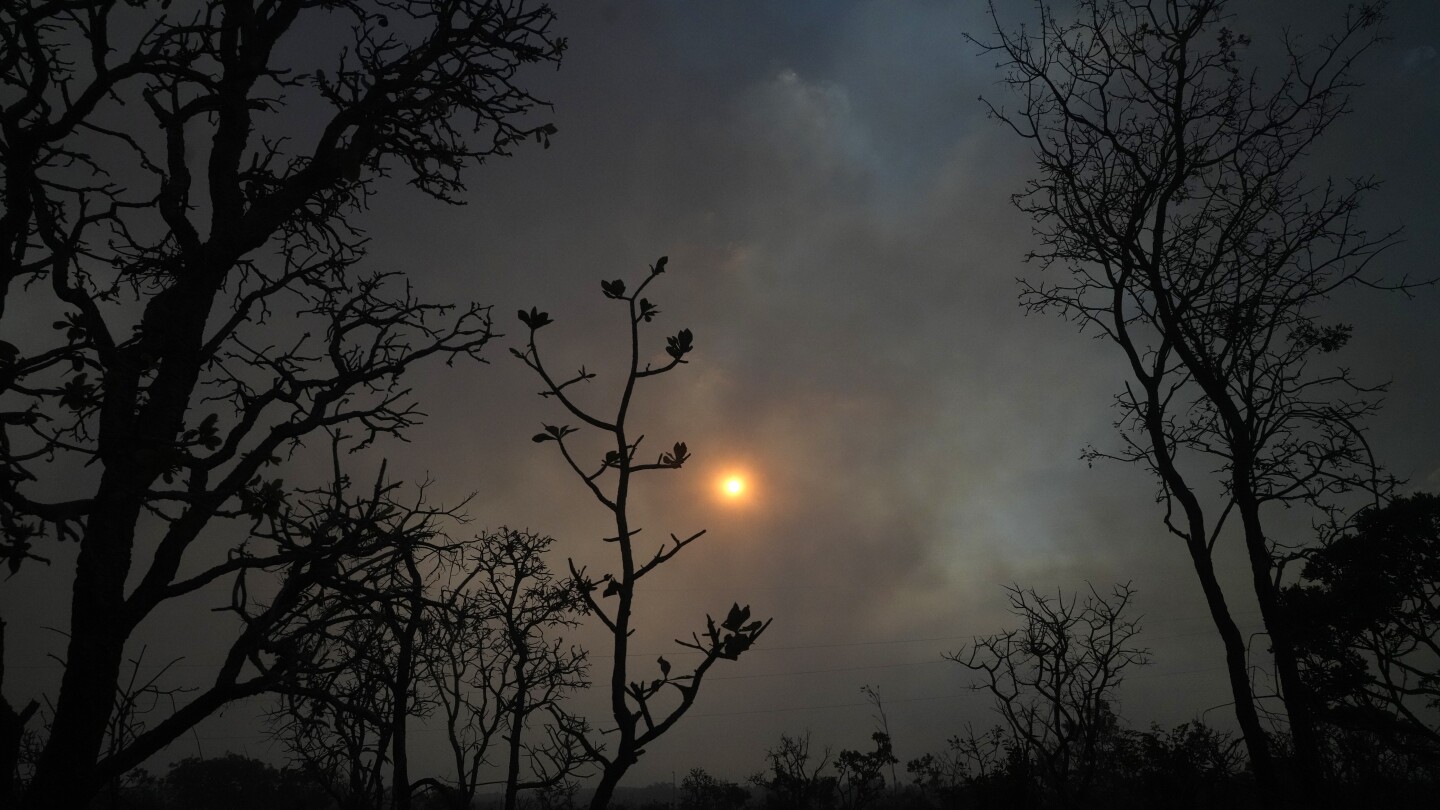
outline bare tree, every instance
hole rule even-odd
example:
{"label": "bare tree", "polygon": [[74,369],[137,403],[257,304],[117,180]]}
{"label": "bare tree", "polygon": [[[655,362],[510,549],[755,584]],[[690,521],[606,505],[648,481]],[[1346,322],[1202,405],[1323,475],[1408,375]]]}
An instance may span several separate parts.
{"label": "bare tree", "polygon": [[394,725],[393,646],[377,622],[354,620],[331,626],[323,655],[316,655],[314,672],[294,679],[307,687],[304,691],[290,689],[281,696],[281,708],[270,716],[271,731],[297,765],[325,790],[331,800],[342,810],[379,810],[387,805],[391,741]]}
{"label": "bare tree", "polygon": [[[581,600],[572,582],[557,582],[542,557],[552,538],[514,530],[484,533],[464,542],[450,540],[435,522],[443,514],[416,504],[404,514],[411,527],[381,554],[355,565],[319,591],[296,620],[292,643],[305,649],[305,662],[280,686],[281,702],[271,716],[272,731],[342,807],[405,809],[419,792],[435,790],[457,808],[469,807],[481,787],[500,784],[511,809],[520,791],[549,787],[576,773],[586,762],[576,740],[584,725],[564,712],[559,702],[566,694],[585,685],[585,655],[554,633],[575,623]],[[409,732],[416,718],[442,722],[454,769],[448,778],[410,778]],[[487,771],[497,746],[503,748],[504,764],[498,780]],[[536,714],[552,719],[543,728],[529,729]]]}
{"label": "bare tree", "polygon": [[[831,807],[841,810],[860,810],[873,804],[884,792],[886,785],[883,771],[897,762],[889,734],[879,730],[870,735],[875,747],[870,753],[845,748],[832,756],[832,749],[827,746],[817,755],[812,754],[812,735],[808,731],[801,735],[782,734],[779,743],[766,751],[766,761],[770,771],[754,774],[749,781],[766,793],[766,806],[782,810],[824,810]],[[872,687],[865,687],[867,695],[873,693]],[[826,768],[833,768],[833,774],[826,774]]]}
{"label": "bare tree", "polygon": [[623,387],[612,416],[581,406],[574,397],[572,385],[595,378],[583,368],[573,377],[558,380],[544,365],[536,341],[536,332],[552,322],[548,314],[533,308],[518,315],[529,331],[526,349],[511,352],[537,374],[545,385],[540,395],[555,399],[587,428],[602,433],[609,448],[595,467],[582,467],[566,440],[579,429],[564,425],[547,425],[533,440],[538,443],[555,442],[565,462],[590,492],[613,516],[616,534],[603,540],[616,546],[619,568],[596,579],[570,564],[589,611],[610,631],[613,641],[613,662],[609,684],[613,747],[604,750],[587,742],[589,753],[603,768],[591,805],[596,810],[607,807],[617,784],[645,748],[672,727],[694,703],[704,676],[719,659],[735,660],[755,643],[771,620],[751,620],[751,609],[734,604],[720,623],[707,614],[706,630],[676,643],[701,654],[701,661],[687,674],[672,674],[672,665],[663,656],[658,659],[658,678],[632,679],[629,652],[636,583],[704,534],[703,529],[682,539],[672,533],[670,545],[662,544],[648,560],[636,558],[635,537],[641,529],[633,526],[628,504],[635,474],[678,469],[691,457],[685,442],[676,442],[651,462],[636,462],[641,437],[633,438],[627,422],[638,382],[676,370],[693,348],[693,334],[686,328],[667,338],[665,351],[669,359],[658,366],[642,360],[641,324],[650,324],[659,314],[658,307],[641,293],[666,270],[667,258],[662,256],[632,292],[621,279],[600,282],[603,296],[627,305],[630,353]]}
{"label": "bare tree", "polygon": [[[0,5],[0,154],[4,167],[0,219],[0,529],[0,552],[14,572],[61,540],[77,542],[64,669],[44,750],[24,799],[26,807],[77,808],[112,775],[137,764],[225,702],[270,688],[276,668],[259,677],[251,664],[267,636],[265,612],[249,617],[213,680],[176,712],[112,755],[101,756],[129,639],[159,606],[279,560],[255,549],[223,559],[251,520],[249,504],[284,502],[297,494],[269,469],[318,430],[353,424],[360,443],[403,432],[420,417],[399,377],[425,357],[474,357],[491,335],[485,308],[426,305],[396,275],[356,273],[366,242],[352,218],[377,193],[376,179],[393,173],[438,199],[455,201],[467,166],[506,152],[522,138],[547,138],[553,127],[522,122],[536,101],[515,82],[523,63],[558,60],[565,42],[550,35],[550,9],[520,0],[406,0],[379,5],[288,0],[206,0],[173,6],[101,0],[17,0]],[[26,711],[4,708],[6,740]],[[35,315],[54,317],[55,330],[34,329]]]}
{"label": "bare tree", "polygon": [[981,734],[967,722],[964,734],[950,737],[941,753],[928,753],[907,763],[907,770],[922,793],[945,806],[956,805],[965,787],[984,786],[1006,773],[1014,743],[1007,736],[1003,727],[996,725]]}
{"label": "bare tree", "polygon": [[1396,234],[1368,234],[1356,220],[1361,198],[1375,183],[1307,183],[1299,166],[1315,142],[1347,109],[1353,61],[1374,43],[1383,4],[1352,6],[1337,32],[1311,48],[1286,38],[1283,71],[1269,86],[1241,66],[1247,38],[1231,30],[1226,0],[1081,0],[1077,14],[1057,14],[1041,3],[1039,25],[1011,35],[996,22],[997,39],[984,47],[999,56],[1019,105],[990,111],[1033,145],[1041,173],[1014,201],[1036,220],[1042,248],[1030,257],[1063,276],[1024,284],[1023,304],[1032,311],[1053,311],[1114,342],[1128,363],[1131,379],[1117,397],[1124,448],[1087,454],[1144,465],[1156,476],[1167,529],[1184,543],[1222,642],[1235,709],[1258,780],[1272,803],[1280,797],[1247,666],[1247,648],[1213,564],[1213,551],[1222,536],[1238,535],[1250,565],[1252,589],[1265,624],[1302,774],[1301,787],[1314,785],[1313,707],[1298,676],[1290,631],[1276,605],[1284,563],[1293,553],[1270,521],[1274,507],[1309,506],[1325,511],[1345,492],[1381,497],[1390,484],[1378,471],[1360,429],[1377,392],[1315,361],[1347,343],[1349,326],[1321,321],[1320,306],[1346,285],[1381,285],[1370,264]]}
{"label": "bare tree", "polygon": [[808,731],[801,735],[782,734],[779,743],[766,751],[766,760],[770,770],[769,775],[758,773],[751,777],[752,784],[768,793],[767,805],[778,810],[824,810],[835,805],[836,777],[822,775],[831,762],[831,749],[827,746],[817,755],[812,753],[811,735]]}
{"label": "bare tree", "polygon": [[1038,765],[1042,784],[1064,807],[1083,801],[1095,775],[1100,743],[1113,724],[1114,695],[1128,668],[1147,663],[1149,652],[1131,644],[1139,629],[1138,620],[1126,616],[1134,592],[1128,585],[1118,585],[1106,596],[1091,588],[1088,597],[1049,597],[1011,585],[1008,589],[1012,613],[1023,620],[1023,627],[975,640],[970,646],[946,657],[977,673],[983,679],[972,688],[989,690],[1012,736]]}
{"label": "bare tree", "polygon": [[[427,505],[422,486],[412,503],[399,501],[400,485],[384,482],[384,468],[371,491],[352,497],[337,458],[333,488],[304,507],[279,509],[254,535],[284,545],[318,546],[335,537],[348,539],[354,546],[345,557],[328,556],[309,561],[304,590],[282,590],[263,607],[268,646],[279,650],[284,661],[283,676],[273,681],[270,688],[280,693],[280,708],[270,715],[271,728],[291,752],[327,788],[342,807],[379,808],[388,803],[399,810],[407,808],[414,788],[409,775],[408,740],[411,718],[426,716],[433,702],[421,688],[419,674],[423,631],[436,605],[426,585],[462,548],[443,533],[443,522],[461,517],[456,511]],[[252,620],[243,577],[236,589],[236,610]]]}
{"label": "bare tree", "polygon": [[[164,687],[160,685],[168,672],[180,659],[172,660],[151,673],[146,673],[144,661],[147,649],[143,647],[130,662],[130,675],[120,687],[116,696],[116,705],[106,732],[105,755],[112,756],[132,743],[145,727],[145,718],[166,706],[172,711],[176,708],[178,696],[192,690],[181,687]],[[111,807],[118,806],[120,792],[125,781],[125,774],[115,774],[107,785]]]}
{"label": "bare tree", "polygon": [[[561,702],[570,693],[589,686],[586,651],[566,643],[559,633],[576,626],[584,611],[584,602],[573,579],[558,579],[543,559],[554,538],[531,532],[504,528],[477,536],[467,546],[456,570],[463,577],[442,595],[421,648],[424,681],[444,722],[453,773],[446,787],[457,808],[469,808],[480,788],[493,784],[503,785],[505,810],[515,810],[521,791],[548,789],[581,772],[589,761],[579,742],[587,730],[584,722],[566,712]],[[492,754],[491,743],[503,739],[503,776],[490,782],[481,771]]]}

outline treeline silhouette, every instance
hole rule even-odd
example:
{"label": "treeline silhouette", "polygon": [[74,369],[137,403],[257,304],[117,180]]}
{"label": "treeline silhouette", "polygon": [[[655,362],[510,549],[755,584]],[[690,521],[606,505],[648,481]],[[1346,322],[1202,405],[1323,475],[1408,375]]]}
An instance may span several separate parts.
{"label": "treeline silhouette", "polygon": [[[889,785],[883,774],[848,768],[839,762],[823,767],[829,753],[796,757],[791,752],[800,738],[808,749],[808,737],[784,737],[769,755],[770,770],[751,778],[754,791],[745,803],[735,803],[737,796],[722,780],[718,791],[697,784],[680,806],[709,810],[735,810],[745,806],[790,810],[847,810],[903,808],[1025,808],[1267,808],[1248,766],[1241,741],[1232,733],[1216,730],[1197,720],[1169,728],[1130,729],[1111,713],[1089,749],[1070,764],[1088,783],[1082,794],[1060,795],[1039,754],[1023,739],[998,726],[980,732],[969,730],[948,740],[945,748],[905,762],[906,782]],[[1389,734],[1327,725],[1326,748],[1339,768],[1324,784],[1322,807],[1431,808],[1440,787],[1440,764],[1435,751],[1398,746]],[[877,731],[877,750],[889,747],[889,739]],[[1271,740],[1284,753],[1283,735]]]}
{"label": "treeline silhouette", "polygon": [[[1116,710],[1125,675],[1148,664],[1140,619],[1132,615],[1135,591],[1127,584],[1078,594],[1044,594],[1014,585],[1006,590],[1016,626],[981,638],[946,657],[973,674],[972,688],[989,693],[1001,723],[980,731],[969,725],[931,753],[899,759],[880,688],[863,686],[875,724],[870,750],[834,749],[806,733],[785,734],[762,754],[763,767],[742,782],[714,776],[698,763],[678,785],[607,791],[607,806],[707,810],[944,810],[948,808],[1273,808],[1257,779],[1242,738],[1196,719],[1168,729],[1129,727]],[[1354,531],[1311,554],[1300,581],[1287,588],[1287,610],[1302,611],[1308,623],[1301,675],[1320,702],[1320,783],[1307,792],[1322,797],[1309,807],[1431,808],[1440,790],[1440,736],[1432,698],[1417,710],[1406,699],[1434,695],[1436,666],[1428,653],[1440,627],[1440,497],[1417,493],[1359,513]],[[179,761],[161,778],[137,769],[115,780],[90,803],[94,808],[268,808],[301,807],[374,810],[393,804],[395,787],[383,778],[388,749],[364,750],[351,765],[366,764],[377,780],[356,791],[352,778],[312,757],[298,757],[284,770],[236,755]],[[555,777],[517,785],[515,771],[490,782],[427,778],[410,785],[411,806],[421,808],[523,807],[529,810],[569,810],[594,801],[599,792],[581,782],[595,766],[572,752]],[[517,595],[553,581],[538,557],[548,540],[514,532],[506,542],[489,541],[525,563],[509,568],[494,561],[477,569],[503,586],[493,593]],[[1299,767],[1282,726],[1268,740],[1288,796],[1291,781],[1312,773]],[[499,705],[517,706],[504,681],[490,699]],[[1417,673],[1405,695],[1397,694],[1403,671]],[[422,689],[408,711],[422,714],[427,706]],[[487,749],[470,748],[478,767]],[[274,730],[282,740],[292,732],[287,724]],[[495,660],[516,662],[514,649]],[[555,756],[542,747],[526,756]]]}
{"label": "treeline silhouette", "polygon": [[[1127,729],[1112,715],[1087,762],[1092,784],[1085,799],[1061,802],[1048,787],[1026,745],[997,726],[982,732],[971,730],[949,739],[945,749],[906,761],[902,781],[893,785],[882,772],[891,748],[887,735],[877,731],[873,752],[813,750],[809,734],[786,735],[765,754],[766,769],[741,782],[714,776],[702,767],[691,768],[679,784],[617,789],[611,806],[631,810],[829,810],[1045,810],[1049,808],[1181,808],[1185,810],[1264,808],[1237,737],[1194,720],[1171,728]],[[317,810],[346,808],[309,774],[233,754],[221,758],[180,760],[163,777],[138,769],[91,801],[90,808],[144,810]],[[1385,734],[1332,727],[1326,737],[1327,748],[1344,767],[1325,787],[1325,807],[1431,808],[1440,786],[1440,763],[1433,754],[1401,749]],[[524,796],[518,805],[526,810],[574,810],[585,805],[593,792],[571,782]],[[481,793],[469,807],[490,810],[503,806],[503,795]],[[444,797],[418,797],[413,805],[421,810],[452,807]]]}

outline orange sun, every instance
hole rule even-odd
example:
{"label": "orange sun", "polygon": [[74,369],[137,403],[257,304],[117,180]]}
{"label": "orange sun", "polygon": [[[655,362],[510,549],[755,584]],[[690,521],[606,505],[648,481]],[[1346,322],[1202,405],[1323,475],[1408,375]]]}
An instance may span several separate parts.
{"label": "orange sun", "polygon": [[722,482],[721,487],[722,491],[727,497],[736,498],[744,494],[746,487],[744,479],[737,475],[732,475],[725,478]]}

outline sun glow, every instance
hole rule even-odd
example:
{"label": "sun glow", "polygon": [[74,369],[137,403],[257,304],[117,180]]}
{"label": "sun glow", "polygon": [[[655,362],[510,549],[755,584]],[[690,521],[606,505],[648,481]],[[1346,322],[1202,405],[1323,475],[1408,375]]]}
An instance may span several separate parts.
{"label": "sun glow", "polygon": [[723,479],[721,486],[722,491],[727,497],[736,498],[744,494],[746,487],[744,479],[737,475],[731,475]]}

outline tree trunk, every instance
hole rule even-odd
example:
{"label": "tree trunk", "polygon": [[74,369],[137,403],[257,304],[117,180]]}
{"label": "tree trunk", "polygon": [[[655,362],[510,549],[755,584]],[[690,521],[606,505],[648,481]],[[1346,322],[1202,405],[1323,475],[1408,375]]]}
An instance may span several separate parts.
{"label": "tree trunk", "polygon": [[1270,553],[1259,517],[1259,508],[1249,488],[1237,491],[1237,510],[1241,515],[1245,542],[1251,566],[1253,583],[1262,618],[1271,641],[1271,651],[1276,673],[1289,721],[1294,754],[1294,790],[1300,806],[1313,806],[1318,799],[1318,786],[1323,777],[1315,713],[1309,690],[1301,680],[1288,625],[1278,605],[1278,593],[1274,578],[1274,559]]}
{"label": "tree trunk", "polygon": [[[605,766],[590,805],[591,810],[606,810],[620,781],[636,759],[635,731],[637,719],[628,706],[626,696],[628,664],[628,642],[633,601],[634,573],[635,569],[631,534],[628,525],[627,505],[629,480],[628,468],[621,466],[612,512],[615,516],[621,563],[617,604],[613,633],[613,661],[610,686],[612,716],[616,723],[618,736],[613,757]],[[622,430],[615,430],[616,450],[622,457],[630,451]],[[638,340],[635,334],[636,325],[632,318],[632,369],[637,364]],[[616,424],[623,424],[624,409],[629,400],[628,388]],[[633,387],[635,378],[632,372],[628,385]]]}
{"label": "tree trunk", "polygon": [[1243,636],[1232,618],[1214,570],[1213,562],[1201,536],[1201,542],[1189,541],[1187,545],[1211,615],[1224,647],[1226,670],[1234,700],[1235,714],[1250,758],[1250,762],[1264,807],[1280,807],[1281,794],[1270,752],[1269,741],[1259,718],[1248,676],[1246,648]]}
{"label": "tree trunk", "polygon": [[414,680],[414,655],[415,641],[423,619],[424,607],[421,576],[412,557],[407,555],[405,560],[412,590],[408,614],[399,638],[395,670],[392,683],[392,702],[393,708],[391,743],[392,765],[392,810],[409,810],[411,803],[411,782],[408,769],[408,716],[410,712],[409,696]]}
{"label": "tree trunk", "polygon": [[[135,622],[124,593],[132,562],[136,527],[148,490],[169,463],[167,452],[183,427],[185,413],[198,378],[204,329],[222,273],[211,272],[212,262],[182,260],[172,273],[180,281],[149,301],[141,325],[142,343],[109,351],[98,418],[97,456],[104,468],[80,544],[72,593],[69,640],[64,671],[49,736],[22,806],[47,810],[81,810],[100,785],[96,763],[114,706],[125,647]],[[141,397],[140,382],[146,353],[159,357],[153,380]]]}
{"label": "tree trunk", "polygon": [[600,780],[597,784],[590,805],[590,810],[608,810],[615,789],[623,776],[624,770],[617,768],[613,765],[604,770]]}
{"label": "tree trunk", "polygon": [[124,586],[130,567],[139,500],[126,491],[133,483],[123,466],[108,469],[102,481],[95,511],[90,515],[77,560],[66,662],[50,732],[33,779],[25,795],[23,807],[35,810],[83,810],[96,788],[96,762],[113,709],[128,629],[124,619]]}
{"label": "tree trunk", "polygon": [[1155,469],[1183,510],[1186,522],[1183,537],[1210,613],[1225,650],[1225,664],[1233,698],[1236,716],[1250,759],[1251,767],[1263,805],[1271,808],[1280,806],[1282,795],[1276,777],[1269,741],[1258,715],[1248,675],[1245,641],[1229,610],[1223,591],[1215,572],[1207,537],[1203,509],[1169,453],[1164,420],[1159,404],[1162,400],[1156,381],[1147,382],[1146,428],[1152,444],[1151,456]]}
{"label": "tree trunk", "polygon": [[516,647],[517,658],[515,665],[515,697],[510,714],[510,731],[508,739],[508,751],[507,772],[504,801],[504,810],[516,810],[518,793],[523,726],[527,710],[526,701],[528,686],[525,675],[527,664],[527,640],[512,628],[512,642]]}

